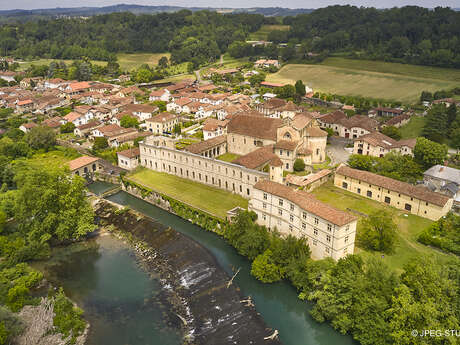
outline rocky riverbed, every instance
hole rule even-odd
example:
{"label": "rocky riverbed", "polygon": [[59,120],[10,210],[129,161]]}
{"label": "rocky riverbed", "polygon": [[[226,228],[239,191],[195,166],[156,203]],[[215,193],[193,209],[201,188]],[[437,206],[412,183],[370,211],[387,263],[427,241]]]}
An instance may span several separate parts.
{"label": "rocky riverbed", "polygon": [[171,307],[166,316],[172,324],[181,325],[184,331],[184,343],[217,345],[232,344],[280,344],[279,340],[269,338],[275,331],[267,328],[248,296],[243,296],[234,284],[229,284],[231,277],[221,268],[208,250],[186,236],[151,219],[129,209],[122,209],[104,200],[98,199],[93,204],[101,226],[130,240],[134,245],[144,267],[159,278],[163,286],[163,292]]}

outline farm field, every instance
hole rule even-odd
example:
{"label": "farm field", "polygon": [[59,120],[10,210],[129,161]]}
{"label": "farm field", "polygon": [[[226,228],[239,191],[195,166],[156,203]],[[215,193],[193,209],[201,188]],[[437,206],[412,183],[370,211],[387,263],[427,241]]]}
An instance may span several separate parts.
{"label": "farm field", "polygon": [[[314,190],[312,193],[316,198],[337,208],[343,210],[351,209],[368,215],[378,210],[383,209],[389,211],[393,214],[393,218],[398,227],[397,233],[398,237],[398,243],[394,253],[390,255],[377,252],[370,252],[358,247],[355,245],[355,252],[365,256],[373,255],[381,258],[394,268],[400,270],[411,258],[423,255],[432,255],[441,260],[446,260],[451,256],[417,242],[417,238],[419,234],[433,223],[432,221],[415,215],[406,215],[404,212],[358,195],[348,192],[336,187],[330,182]],[[361,222],[358,221],[357,233],[359,233],[361,228]]]}
{"label": "farm field", "polygon": [[360,96],[414,103],[418,100],[422,91],[435,91],[454,88],[460,84],[460,71],[455,69],[446,69],[381,62],[357,60],[349,60],[341,58],[328,58],[323,63],[314,65],[302,64],[289,64],[283,67],[276,73],[267,76],[267,81],[273,82],[294,84],[296,80],[301,79],[307,85],[318,91],[353,96]]}
{"label": "farm field", "polygon": [[227,211],[237,206],[247,208],[248,204],[247,200],[240,196],[223,190],[175,176],[170,174],[162,173],[147,169],[142,169],[127,177],[128,179],[147,187],[155,191],[159,192],[186,203],[192,206],[217,216],[224,219]]}
{"label": "farm field", "polygon": [[[162,56],[170,57],[170,53],[141,53],[129,54],[121,53],[117,54],[118,62],[122,70],[130,71],[130,70],[138,68],[141,65],[146,63],[152,66],[157,64],[159,60]],[[25,70],[33,64],[38,65],[49,65],[53,61],[63,61],[67,64],[71,64],[73,60],[47,59],[40,59],[36,60],[28,61],[20,63],[20,70]],[[108,63],[105,61],[101,61],[91,60],[92,64],[105,65]]]}
{"label": "farm field", "polygon": [[262,25],[260,29],[257,31],[250,34],[248,40],[267,40],[269,32],[278,30],[281,31],[286,31],[290,29],[290,25]]}

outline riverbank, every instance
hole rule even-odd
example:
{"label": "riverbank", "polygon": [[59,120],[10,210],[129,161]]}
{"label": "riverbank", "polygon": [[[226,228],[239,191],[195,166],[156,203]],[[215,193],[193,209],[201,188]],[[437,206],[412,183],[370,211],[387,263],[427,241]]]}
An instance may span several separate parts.
{"label": "riverbank", "polygon": [[[231,278],[221,267],[210,252],[193,240],[172,229],[131,210],[126,209],[118,210],[106,201],[99,200],[94,203],[96,214],[104,226],[133,238],[138,243],[137,248],[144,260],[143,264],[158,275],[163,286],[170,291],[169,299],[176,313],[178,322],[182,322],[186,334],[184,339],[195,344],[281,344],[278,340],[263,339],[273,334],[273,330],[268,329],[263,320],[258,314],[247,297],[243,296],[237,287],[229,282]],[[146,243],[148,247],[140,246],[141,242]]]}

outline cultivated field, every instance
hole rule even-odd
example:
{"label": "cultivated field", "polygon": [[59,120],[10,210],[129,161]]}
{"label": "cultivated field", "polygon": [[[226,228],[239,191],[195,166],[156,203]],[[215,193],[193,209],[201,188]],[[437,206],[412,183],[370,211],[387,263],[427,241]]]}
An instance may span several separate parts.
{"label": "cultivated field", "polygon": [[[148,64],[151,66],[156,65],[162,56],[170,57],[170,53],[141,53],[129,54],[121,53],[117,55],[118,62],[120,65],[121,69],[125,71],[129,71],[137,68],[143,64]],[[63,61],[67,64],[71,64],[73,60],[46,59],[45,59],[37,59],[39,60],[28,61],[20,63],[20,70],[25,70],[33,64],[36,65],[49,65],[53,61]],[[108,63],[105,61],[101,61],[91,60],[92,64],[105,65]]]}
{"label": "cultivated field", "polygon": [[129,176],[128,179],[147,187],[155,191],[159,192],[186,203],[194,207],[205,211],[218,217],[225,218],[227,211],[237,206],[247,208],[248,204],[247,200],[238,195],[230,193],[221,189],[216,188],[178,177],[169,174],[156,172],[148,169],[143,169]]}
{"label": "cultivated field", "polygon": [[341,95],[360,96],[400,101],[410,103],[416,102],[419,98],[422,91],[434,91],[453,88],[460,85],[460,70],[398,64],[392,63],[334,58],[330,58],[318,65],[296,64],[289,64],[283,67],[279,72],[267,76],[267,81],[292,84],[300,78],[307,85],[318,91],[333,93]]}
{"label": "cultivated field", "polygon": [[267,40],[268,36],[268,34],[272,31],[286,31],[290,29],[290,25],[262,25],[260,29],[257,31],[253,33],[251,33],[248,39],[251,40]]}
{"label": "cultivated field", "polygon": [[[390,255],[377,252],[368,252],[355,246],[355,253],[360,253],[363,255],[373,255],[380,257],[393,267],[399,270],[412,258],[422,255],[433,255],[441,259],[446,259],[450,256],[432,248],[421,244],[417,242],[417,237],[421,232],[432,224],[432,221],[415,215],[408,215],[406,216],[404,212],[369,199],[359,196],[336,187],[331,183],[327,183],[312,192],[318,199],[331,205],[339,209],[348,211],[353,210],[368,215],[380,209],[384,209],[389,211],[393,214],[393,218],[398,227],[398,243],[394,253]],[[358,220],[358,234],[361,228],[361,224]]]}

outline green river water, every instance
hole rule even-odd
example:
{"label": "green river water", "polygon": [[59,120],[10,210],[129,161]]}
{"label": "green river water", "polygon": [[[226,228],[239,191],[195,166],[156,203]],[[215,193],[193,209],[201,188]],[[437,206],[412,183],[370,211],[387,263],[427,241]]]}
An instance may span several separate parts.
{"label": "green river water", "polygon": [[[133,252],[120,241],[110,236],[101,236],[79,246],[87,246],[84,251],[78,251],[74,254],[67,249],[58,258],[59,263],[49,269],[55,280],[64,286],[65,291],[85,310],[85,315],[91,323],[91,329],[88,340],[88,345],[179,345],[181,341],[178,331],[169,327],[162,316],[165,307],[157,296],[161,287],[158,282],[137,266]],[[250,264],[247,259],[241,256],[221,238],[161,209],[123,192],[119,192],[107,198],[111,201],[128,206],[194,239],[209,250],[228,274],[232,274],[232,267],[242,267],[234,282],[245,296],[252,296],[258,311],[268,326],[279,331],[282,343],[286,345],[346,345],[357,344],[348,336],[343,336],[326,324],[317,323],[309,315],[310,304],[299,300],[294,288],[286,282],[271,284],[262,284],[250,275]],[[89,186],[90,190],[98,194],[112,187],[108,184],[98,182]]]}

